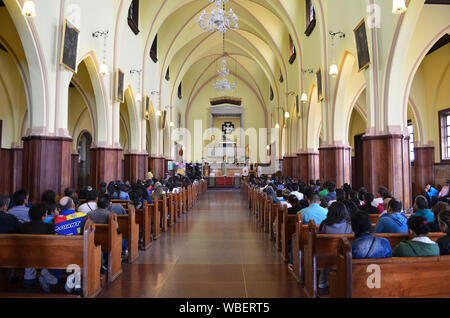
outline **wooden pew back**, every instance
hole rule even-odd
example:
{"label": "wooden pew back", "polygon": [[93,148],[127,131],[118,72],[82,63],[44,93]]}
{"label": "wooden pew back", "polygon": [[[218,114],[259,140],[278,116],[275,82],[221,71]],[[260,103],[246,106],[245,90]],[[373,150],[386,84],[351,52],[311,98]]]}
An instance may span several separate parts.
{"label": "wooden pew back", "polygon": [[[342,239],[339,244],[337,262],[337,271],[330,276],[330,296],[334,298],[423,298],[450,297],[450,270],[450,256],[405,258],[373,259],[356,260],[352,259],[352,251],[350,242],[346,239]],[[369,286],[368,282],[370,277],[374,272],[373,268],[375,264],[380,271],[380,288],[375,288],[378,286]]]}
{"label": "wooden pew back", "polygon": [[93,222],[89,220],[86,223],[83,236],[34,235],[8,234],[0,234],[0,268],[35,268],[58,269],[66,269],[69,265],[76,264],[82,269],[82,281],[83,297],[90,298],[97,296],[101,290],[100,278],[101,258],[101,247],[95,245],[95,240],[94,236],[95,226]]}
{"label": "wooden pew back", "polygon": [[129,207],[127,215],[122,215],[118,216],[119,230],[122,233],[123,239],[127,240],[128,252],[128,263],[133,263],[139,256],[138,246],[139,240],[139,226],[136,222],[136,215],[135,208],[133,205]]}

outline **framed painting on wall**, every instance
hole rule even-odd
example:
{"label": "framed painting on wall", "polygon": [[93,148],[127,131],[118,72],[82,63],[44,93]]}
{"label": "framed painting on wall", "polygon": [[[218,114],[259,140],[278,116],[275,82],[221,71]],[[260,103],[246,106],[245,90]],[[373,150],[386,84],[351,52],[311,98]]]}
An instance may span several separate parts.
{"label": "framed painting on wall", "polygon": [[114,100],[117,102],[119,102],[123,103],[124,101],[124,76],[125,76],[124,72],[120,69],[119,68],[115,74],[115,96]]}
{"label": "framed painting on wall", "polygon": [[367,20],[363,19],[354,30],[356,44],[357,52],[359,67],[359,72],[369,67],[371,63],[371,58],[368,40],[367,33],[366,21]]}
{"label": "framed painting on wall", "polygon": [[77,62],[78,43],[79,35],[80,31],[74,26],[65,18],[64,22],[62,42],[61,59],[60,63],[66,68],[76,74]]}
{"label": "framed painting on wall", "polygon": [[316,73],[317,84],[318,94],[318,101],[320,102],[324,100],[323,92],[322,75],[320,67]]}

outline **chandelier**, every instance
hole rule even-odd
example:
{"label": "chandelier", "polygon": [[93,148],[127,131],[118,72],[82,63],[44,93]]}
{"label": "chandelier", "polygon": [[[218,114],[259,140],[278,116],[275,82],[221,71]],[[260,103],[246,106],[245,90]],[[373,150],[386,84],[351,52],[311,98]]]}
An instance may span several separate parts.
{"label": "chandelier", "polygon": [[236,84],[234,83],[230,83],[227,78],[227,77],[230,73],[228,69],[227,70],[227,65],[225,57],[225,55],[222,59],[222,68],[218,73],[220,77],[213,86],[215,90],[220,91],[230,91],[235,89],[236,88]]}
{"label": "chandelier", "polygon": [[[213,0],[209,0],[210,3],[216,2],[216,7],[211,13],[210,17],[205,10],[201,15],[198,22],[200,26],[204,31],[209,32],[213,32],[216,30],[223,34],[229,30],[234,29],[239,29],[238,23],[239,19],[238,18],[231,8],[227,13],[225,9],[225,4],[230,0]],[[223,9],[222,6],[222,1],[223,1]]]}

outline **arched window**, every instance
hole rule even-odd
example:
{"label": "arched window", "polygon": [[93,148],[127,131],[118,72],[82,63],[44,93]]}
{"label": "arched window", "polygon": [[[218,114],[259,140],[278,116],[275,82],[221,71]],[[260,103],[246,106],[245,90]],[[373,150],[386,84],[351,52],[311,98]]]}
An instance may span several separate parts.
{"label": "arched window", "polygon": [[178,98],[181,99],[182,99],[182,82],[180,82],[178,89]]}
{"label": "arched window", "polygon": [[168,66],[167,71],[165,77],[166,81],[169,81],[170,79],[170,69]]}
{"label": "arched window", "polygon": [[272,86],[270,86],[270,101],[273,101],[274,99],[274,94]]}
{"label": "arched window", "polygon": [[444,162],[450,160],[450,108],[447,109],[439,112],[440,126],[441,151],[441,158]]}
{"label": "arched window", "polygon": [[410,141],[410,161],[413,162],[415,161],[415,153],[414,149],[415,145],[415,135],[413,123],[410,119],[408,122],[408,129],[410,138],[409,143]]}

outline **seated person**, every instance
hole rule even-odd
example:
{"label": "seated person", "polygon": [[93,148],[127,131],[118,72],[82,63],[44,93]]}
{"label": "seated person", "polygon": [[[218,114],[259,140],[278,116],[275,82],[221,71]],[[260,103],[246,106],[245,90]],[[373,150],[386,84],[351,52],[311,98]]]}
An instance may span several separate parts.
{"label": "seated person", "polygon": [[328,185],[327,190],[328,188],[328,194],[325,196],[324,197],[330,206],[330,201],[332,201],[336,200],[337,196],[336,189],[336,184],[333,182],[329,182]]}
{"label": "seated person", "polygon": [[[319,230],[319,233],[324,234],[352,234],[353,232],[351,225],[350,218],[346,206],[341,202],[333,202],[329,208],[327,217],[322,223]],[[328,287],[328,283],[329,271],[325,270],[320,271],[319,280],[319,288],[323,289],[324,288]]]}
{"label": "seated person", "polygon": [[281,204],[281,202],[285,202],[285,200],[283,196],[283,190],[280,190],[280,189],[276,191],[276,197],[273,201],[274,204],[276,204],[280,202]]}
{"label": "seated person", "polygon": [[24,223],[32,221],[29,217],[29,207],[28,209],[29,197],[28,192],[25,190],[21,190],[16,192],[13,194],[13,201],[14,207],[9,210],[8,212],[9,214],[14,216],[18,219],[20,223]]}
{"label": "seated person", "polygon": [[[43,223],[47,216],[47,211],[45,203],[40,203],[32,206],[29,210],[29,214],[30,222],[25,223],[21,224],[20,232],[23,234],[40,235],[51,235],[55,233],[53,224]],[[53,285],[57,284],[58,280],[46,269],[42,269],[40,275],[38,279],[40,284],[42,288],[45,292],[50,292],[49,284]],[[25,268],[24,283],[25,287],[31,287],[37,276],[37,272],[35,268]]]}
{"label": "seated person", "polygon": [[428,225],[430,232],[434,233],[438,233],[441,232],[440,224],[439,221],[438,217],[441,212],[446,210],[450,210],[450,206],[448,203],[444,202],[438,202],[433,208],[432,210],[434,214],[435,218],[435,221],[431,223],[428,223]]}
{"label": "seated person", "polygon": [[75,209],[76,209],[75,204],[70,197],[64,197],[60,200],[59,204],[61,212],[59,214],[55,219],[55,233],[58,235],[82,235],[83,233],[81,226],[83,220],[87,219],[86,214],[80,212],[76,212]]}
{"label": "seated person", "polygon": [[438,196],[439,201],[440,200],[442,199],[450,196],[450,180],[447,180],[446,184],[441,190]]}
{"label": "seated person", "polygon": [[377,208],[372,205],[372,204],[374,200],[374,195],[371,193],[366,193],[363,195],[364,199],[364,206],[363,204],[360,208],[360,210],[365,212],[369,214],[380,214]]}
{"label": "seated person", "polygon": [[71,188],[67,188],[64,190],[64,194],[66,197],[70,197],[73,201],[76,207],[77,207],[81,204],[80,203],[75,195],[75,190]]}
{"label": "seated person", "polygon": [[450,255],[450,209],[449,209],[442,211],[438,216],[438,218],[440,226],[442,232],[447,234],[447,235],[438,239],[437,243],[440,249],[440,254],[443,255]]}
{"label": "seated person", "polygon": [[351,220],[349,214],[345,205],[341,202],[335,202],[329,207],[327,217],[320,225],[319,233],[324,234],[352,234],[353,232],[351,225]]}
{"label": "seated person", "polygon": [[292,186],[292,190],[291,194],[296,196],[298,200],[298,201],[302,201],[304,198],[304,194],[299,192],[299,187],[297,183],[294,183]]}
{"label": "seated person", "polygon": [[46,190],[42,195],[42,202],[46,203],[55,204],[56,204],[56,193],[52,190]]}
{"label": "seated person", "polygon": [[317,225],[319,225],[327,218],[328,210],[320,206],[320,198],[318,194],[314,192],[308,194],[309,207],[302,210],[301,211],[302,216],[304,225],[305,224],[309,224],[310,220],[314,220]]}
{"label": "seated person", "polygon": [[299,213],[300,211],[299,201],[296,195],[292,194],[291,194],[288,199],[289,204],[293,207],[289,208],[288,209],[288,214],[291,215],[297,215],[298,211]]}
{"label": "seated person", "polygon": [[328,187],[329,185],[329,181],[326,181],[323,185],[323,190],[319,192],[319,194],[320,198],[324,198],[325,197],[329,194]]}
{"label": "seated person", "polygon": [[426,198],[423,196],[417,196],[414,202],[414,209],[415,213],[410,217],[423,217],[427,223],[431,223],[435,221],[435,219],[434,215],[429,208],[428,202]]}
{"label": "seated person", "polygon": [[129,194],[128,193],[128,189],[126,185],[125,184],[121,184],[119,188],[119,200],[130,200]]}
{"label": "seated person", "polygon": [[86,214],[93,211],[97,210],[98,191],[93,190],[89,192],[88,191],[87,198],[88,202],[83,204],[78,208],[78,212],[80,212]]}
{"label": "seated person", "polygon": [[414,238],[408,241],[402,242],[393,250],[393,257],[423,257],[440,256],[440,251],[439,246],[428,237],[429,231],[425,218],[420,216],[412,217],[408,220],[409,235]]}
{"label": "seated person", "polygon": [[352,255],[353,259],[367,259],[388,258],[392,257],[392,249],[388,239],[375,237],[370,233],[372,226],[370,216],[366,212],[360,211],[353,216],[351,221],[352,227],[355,233],[355,240],[351,243],[352,249]]}
{"label": "seated person", "polygon": [[427,184],[424,190],[426,196],[431,206],[432,204],[433,206],[433,202],[438,199],[439,193],[440,192],[429,184]]}
{"label": "seated person", "polygon": [[10,201],[9,197],[3,196],[5,195],[0,195],[0,234],[16,234],[20,232],[20,223],[16,217],[12,215],[8,214],[8,208]]}
{"label": "seated person", "polygon": [[403,206],[401,202],[394,199],[390,199],[388,207],[388,215],[380,218],[375,228],[374,233],[408,233],[408,229],[407,222],[408,220],[406,216],[402,211]]}
{"label": "seated person", "polygon": [[103,196],[98,199],[98,204],[97,202],[98,209],[92,211],[87,214],[88,218],[94,222],[96,224],[108,224],[110,212],[109,209],[111,204],[109,199],[107,196]]}

